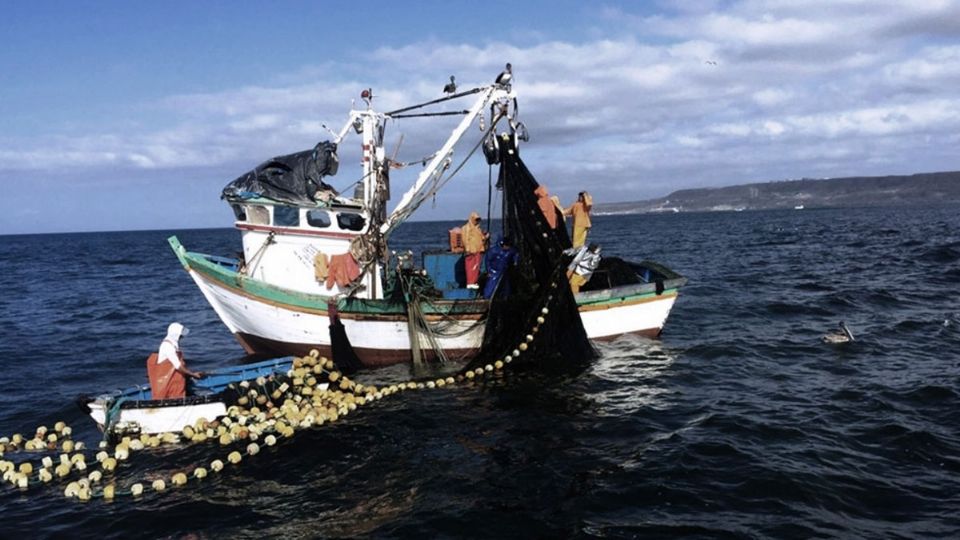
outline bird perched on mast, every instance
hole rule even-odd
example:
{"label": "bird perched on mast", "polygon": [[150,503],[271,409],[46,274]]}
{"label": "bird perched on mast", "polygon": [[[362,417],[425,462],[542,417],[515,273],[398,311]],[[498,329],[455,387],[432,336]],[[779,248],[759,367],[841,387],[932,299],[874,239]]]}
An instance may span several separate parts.
{"label": "bird perched on mast", "polygon": [[512,78],[512,65],[508,62],[505,67],[505,70],[498,75],[495,81],[495,84],[505,86],[509,86],[511,82]]}
{"label": "bird perched on mast", "polygon": [[455,78],[452,74],[450,77],[450,82],[444,86],[443,91],[446,94],[451,94],[456,92],[457,86],[455,82]]}

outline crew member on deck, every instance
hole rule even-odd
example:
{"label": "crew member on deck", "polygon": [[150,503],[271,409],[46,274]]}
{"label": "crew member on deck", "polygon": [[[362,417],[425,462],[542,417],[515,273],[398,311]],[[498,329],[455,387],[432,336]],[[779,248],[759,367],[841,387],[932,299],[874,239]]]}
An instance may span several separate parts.
{"label": "crew member on deck", "polygon": [[570,207],[564,211],[564,215],[569,215],[573,217],[573,223],[572,246],[576,248],[585,245],[588,232],[591,227],[590,213],[592,209],[592,197],[588,192],[583,191],[578,194],[578,200]]}
{"label": "crew member on deck", "polygon": [[487,252],[486,257],[487,280],[484,287],[483,297],[489,299],[496,294],[501,298],[506,298],[510,293],[509,271],[511,267],[517,265],[519,254],[512,246],[509,237],[501,237],[495,246]]}
{"label": "crew member on deck", "polygon": [[535,189],[534,194],[537,198],[537,204],[543,215],[547,225],[551,229],[556,229],[558,218],[557,220],[558,210],[551,199],[550,199],[548,190],[545,185],[540,185]]}
{"label": "crew member on deck", "polygon": [[186,377],[197,379],[204,377],[204,373],[191,371],[186,365],[180,347],[180,339],[188,334],[189,330],[179,323],[175,322],[169,325],[167,335],[161,344],[158,353],[151,354],[147,361],[148,378],[151,388],[152,399],[174,399],[186,397]]}
{"label": "crew member on deck", "polygon": [[573,294],[579,293],[582,286],[588,282],[599,265],[601,259],[600,252],[600,246],[596,244],[590,244],[590,246],[572,247],[563,252],[568,255],[575,255],[568,267],[567,274]]}
{"label": "crew member on deck", "polygon": [[481,216],[475,211],[471,213],[467,222],[461,229],[461,237],[465,253],[464,260],[466,279],[466,286],[470,289],[479,289],[478,283],[483,253],[485,250],[488,234],[483,231],[480,227]]}

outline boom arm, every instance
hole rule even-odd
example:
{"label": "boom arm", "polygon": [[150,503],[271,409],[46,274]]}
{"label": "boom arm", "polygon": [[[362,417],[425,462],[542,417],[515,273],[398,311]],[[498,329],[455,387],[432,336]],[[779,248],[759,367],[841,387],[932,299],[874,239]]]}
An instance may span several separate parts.
{"label": "boom arm", "polygon": [[428,185],[435,185],[444,171],[449,165],[449,159],[452,155],[454,146],[459,142],[471,124],[491,103],[504,99],[510,98],[511,94],[502,87],[495,85],[482,89],[481,94],[460,123],[452,132],[446,142],[422,171],[413,185],[403,196],[397,206],[380,228],[382,234],[387,235],[418,208],[426,198],[430,190],[422,189]]}

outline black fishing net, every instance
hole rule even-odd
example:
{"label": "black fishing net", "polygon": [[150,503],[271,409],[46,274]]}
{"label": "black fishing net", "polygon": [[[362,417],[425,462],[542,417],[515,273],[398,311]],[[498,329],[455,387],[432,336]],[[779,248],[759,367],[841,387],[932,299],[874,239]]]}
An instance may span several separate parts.
{"label": "black fishing net", "polygon": [[550,227],[540,207],[535,192],[539,185],[522,161],[515,146],[508,141],[501,141],[501,162],[498,184],[503,190],[502,226],[504,234],[520,252],[519,264],[508,273],[511,284],[509,295],[494,294],[488,314],[481,352],[471,364],[469,369],[520,352],[515,362],[543,369],[580,368],[596,355],[583,326],[574,296],[566,279],[566,267],[571,259],[562,252],[572,244],[556,208],[556,227]]}

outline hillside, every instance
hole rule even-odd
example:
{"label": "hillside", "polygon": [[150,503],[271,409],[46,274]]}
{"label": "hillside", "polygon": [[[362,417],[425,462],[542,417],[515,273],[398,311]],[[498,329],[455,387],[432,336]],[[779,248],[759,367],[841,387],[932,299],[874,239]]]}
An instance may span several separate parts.
{"label": "hillside", "polygon": [[598,204],[594,206],[594,214],[608,214],[691,211],[721,211],[796,208],[884,206],[938,204],[960,202],[960,171],[949,172],[925,173],[903,176],[865,177],[852,177],[828,179],[806,179],[746,184],[715,188],[686,189],[675,191],[662,198],[630,202]]}

